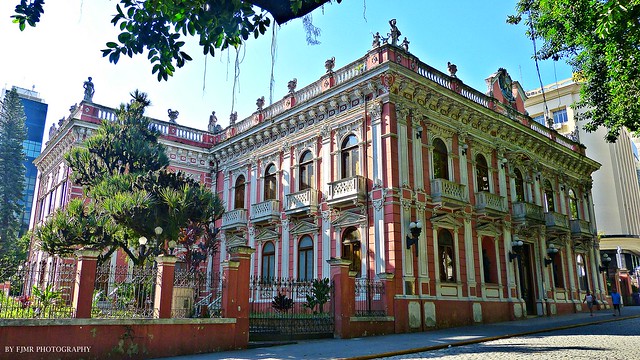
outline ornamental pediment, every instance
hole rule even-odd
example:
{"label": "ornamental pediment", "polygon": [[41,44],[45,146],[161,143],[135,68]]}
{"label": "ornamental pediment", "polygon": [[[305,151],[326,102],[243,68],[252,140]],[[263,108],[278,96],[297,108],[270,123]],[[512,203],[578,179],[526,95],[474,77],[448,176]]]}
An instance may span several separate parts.
{"label": "ornamental pediment", "polygon": [[259,242],[274,240],[276,240],[280,238],[280,233],[272,229],[265,227],[261,228],[255,238],[256,241]]}
{"label": "ornamental pediment", "polygon": [[437,227],[447,228],[454,229],[462,226],[462,223],[458,220],[456,218],[453,214],[449,213],[431,217],[430,220],[433,225]]}
{"label": "ornamental pediment", "polygon": [[226,236],[226,246],[227,248],[231,248],[239,246],[243,246],[247,245],[247,240],[243,237],[240,236],[236,234],[231,234],[230,236]]}
{"label": "ornamental pediment", "polygon": [[479,224],[476,228],[476,231],[480,234],[495,236],[498,236],[502,234],[502,228],[498,226],[496,226],[496,224],[492,222],[486,222],[488,223],[483,223]]}
{"label": "ornamental pediment", "polygon": [[314,223],[307,221],[297,221],[290,231],[291,234],[295,235],[299,235],[312,233],[316,233],[318,230],[318,225],[317,227]]}
{"label": "ornamental pediment", "polygon": [[336,219],[332,221],[332,226],[341,228],[344,227],[364,224],[366,219],[364,215],[358,214],[351,211],[345,211],[340,213]]}

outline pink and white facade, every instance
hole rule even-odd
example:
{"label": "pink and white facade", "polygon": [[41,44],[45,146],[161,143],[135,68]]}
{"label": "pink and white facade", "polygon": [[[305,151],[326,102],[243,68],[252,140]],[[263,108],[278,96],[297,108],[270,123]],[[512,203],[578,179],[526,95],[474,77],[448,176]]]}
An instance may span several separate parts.
{"label": "pink and white facade", "polygon": [[[317,81],[297,91],[293,85],[286,97],[215,134],[157,121],[173,167],[187,172],[216,191],[224,201],[226,212],[219,226],[223,229],[221,253],[207,264],[211,271],[218,271],[229,247],[247,245],[257,250],[250,258],[255,276],[305,279],[330,277],[330,258],[350,259],[350,269],[357,278],[393,278],[395,332],[416,331],[432,328],[580,311],[585,291],[589,290],[604,299],[604,280],[597,268],[600,263],[591,197],[591,175],[600,165],[585,156],[584,147],[537,123],[524,114],[524,92],[502,69],[487,79],[489,96],[470,88],[454,76],[433,69],[402,48],[387,44],[373,48],[363,57],[334,72],[332,67]],[[36,161],[41,172],[36,221],[42,221],[51,211],[82,191],[70,183],[61,155],[97,128],[97,120],[111,115],[107,108],[82,102]],[[416,237],[410,230],[418,222],[422,229]]]}

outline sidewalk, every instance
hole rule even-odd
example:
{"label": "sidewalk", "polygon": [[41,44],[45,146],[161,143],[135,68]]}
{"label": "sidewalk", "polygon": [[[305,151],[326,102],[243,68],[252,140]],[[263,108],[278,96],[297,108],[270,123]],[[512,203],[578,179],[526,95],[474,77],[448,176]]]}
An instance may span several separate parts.
{"label": "sidewalk", "polygon": [[612,310],[602,310],[594,312],[594,316],[590,318],[589,313],[582,313],[550,317],[539,317],[522,320],[422,332],[369,337],[350,339],[328,339],[300,341],[294,344],[243,350],[165,358],[179,360],[249,359],[371,359],[377,357],[407,354],[453,346],[486,341],[502,338],[525,335],[559,329],[588,325],[594,323],[622,320],[634,317],[640,317],[640,306],[627,306],[622,309],[623,316],[612,316]]}

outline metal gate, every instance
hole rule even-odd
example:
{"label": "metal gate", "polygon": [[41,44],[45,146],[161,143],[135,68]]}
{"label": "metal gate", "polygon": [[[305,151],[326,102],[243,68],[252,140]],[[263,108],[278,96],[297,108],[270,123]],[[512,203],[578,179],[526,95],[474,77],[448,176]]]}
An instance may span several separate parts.
{"label": "metal gate", "polygon": [[308,281],[303,281],[291,279],[268,279],[260,277],[250,278],[250,313],[249,317],[250,331],[250,341],[287,340],[333,337],[334,324],[333,313],[330,308],[331,288],[327,279]]}

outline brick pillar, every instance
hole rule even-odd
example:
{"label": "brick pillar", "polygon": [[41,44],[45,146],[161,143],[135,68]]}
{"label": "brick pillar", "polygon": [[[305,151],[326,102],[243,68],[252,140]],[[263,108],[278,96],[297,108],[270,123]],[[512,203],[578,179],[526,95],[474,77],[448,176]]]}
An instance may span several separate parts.
{"label": "brick pillar", "polygon": [[157,274],[155,288],[154,311],[154,317],[161,318],[172,318],[172,312],[173,288],[174,279],[176,256],[159,255],[156,259],[157,265]]}
{"label": "brick pillar", "polygon": [[332,258],[326,261],[330,264],[330,271],[333,288],[333,299],[332,297],[334,316],[334,336],[340,338],[350,338],[350,317],[354,315],[355,301],[355,277],[349,275],[349,267],[351,261],[338,258]]}
{"label": "brick pillar", "polygon": [[73,295],[72,304],[76,318],[90,318],[95,282],[97,263],[97,258],[100,254],[100,251],[91,249],[81,249],[75,252],[78,261],[77,266],[75,285]]}
{"label": "brick pillar", "polygon": [[387,316],[395,316],[395,301],[394,303],[395,295],[395,288],[394,273],[380,273],[376,276],[383,282],[384,286],[384,302]]}
{"label": "brick pillar", "polygon": [[222,297],[222,316],[226,318],[236,318],[235,341],[236,348],[246,348],[249,338],[249,305],[250,291],[249,287],[251,270],[251,255],[256,251],[249,246],[240,246],[229,249],[230,260],[223,262],[223,280],[224,278]]}

